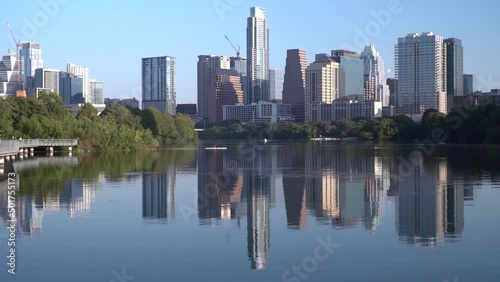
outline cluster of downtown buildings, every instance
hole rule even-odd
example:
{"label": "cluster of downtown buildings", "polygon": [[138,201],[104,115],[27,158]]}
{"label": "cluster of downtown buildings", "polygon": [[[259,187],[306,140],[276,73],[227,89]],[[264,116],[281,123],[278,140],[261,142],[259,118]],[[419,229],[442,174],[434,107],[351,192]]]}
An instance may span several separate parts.
{"label": "cluster of downtown buildings", "polygon": [[97,108],[102,110],[104,108],[103,87],[103,82],[95,80],[90,78],[90,68],[76,65],[68,62],[66,71],[44,67],[40,43],[34,42],[21,43],[19,55],[9,49],[5,52],[0,63],[0,97],[15,96],[28,97],[36,96],[42,91],[58,93],[64,102],[65,106],[77,112],[84,103],[91,103]]}
{"label": "cluster of downtown buildings", "polygon": [[[372,119],[380,116],[406,115],[418,120],[426,110],[432,108],[446,114],[453,106],[459,106],[473,91],[472,75],[463,75],[463,49],[461,40],[454,38],[446,39],[431,32],[412,33],[398,39],[395,49],[395,78],[388,78],[390,70],[385,71],[383,60],[373,45],[366,46],[361,54],[348,50],[334,50],[329,54],[316,54],[314,62],[308,65],[305,49],[288,49],[284,74],[269,66],[269,26],[264,8],[252,7],[247,22],[247,57],[231,57],[211,55],[198,55],[197,72],[197,97],[198,117],[213,122],[228,120],[237,120],[241,122],[284,121],[336,121],[360,118]],[[143,108],[152,106],[175,115],[175,57],[144,58],[142,62]]]}

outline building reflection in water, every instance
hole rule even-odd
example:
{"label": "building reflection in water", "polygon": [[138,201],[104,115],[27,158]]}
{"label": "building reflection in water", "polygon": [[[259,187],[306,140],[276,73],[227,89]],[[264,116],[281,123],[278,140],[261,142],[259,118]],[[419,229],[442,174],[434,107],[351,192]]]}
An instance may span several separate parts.
{"label": "building reflection in water", "polygon": [[289,229],[302,229],[306,228],[307,222],[307,215],[305,181],[305,166],[304,168],[305,159],[304,148],[302,144],[292,144],[290,149],[281,151],[278,158],[279,165],[282,169],[284,202],[286,211],[287,225]]}
{"label": "building reflection in water", "polygon": [[275,202],[275,182],[278,165],[277,148],[270,149],[265,146],[252,146],[248,147],[241,146],[228,150],[198,150],[198,210],[200,225],[215,224],[228,219],[236,219],[239,227],[240,220],[247,216],[247,239],[248,255],[252,269],[262,269],[266,268],[269,249],[270,231],[269,213]]}
{"label": "building reflection in water", "polygon": [[[100,174],[96,179],[90,180],[73,179],[65,184],[59,194],[50,194],[42,196],[38,194],[34,195],[27,194],[15,198],[15,215],[17,224],[20,228],[16,230],[18,236],[35,236],[41,234],[44,215],[58,212],[65,207],[69,217],[85,216],[89,215],[92,202],[96,200],[97,191],[104,188],[104,175]],[[2,181],[0,187],[0,214],[4,221],[4,225],[7,225],[7,220],[10,220],[8,209],[7,181]],[[20,187],[20,178],[16,177],[16,187]],[[19,190],[16,195],[20,195]]]}
{"label": "building reflection in water", "polygon": [[175,168],[169,168],[166,172],[142,173],[142,216],[146,219],[153,219],[159,223],[166,223],[167,221],[175,218],[175,191],[176,177]]}
{"label": "building reflection in water", "polygon": [[448,185],[448,164],[446,159],[430,158],[424,162],[423,161],[410,167],[409,176],[404,180],[399,182],[399,194],[397,199],[396,222],[397,229],[400,239],[408,243],[413,243],[427,246],[442,245],[445,237],[456,237],[462,233],[464,225],[464,191],[463,187],[452,185]]}

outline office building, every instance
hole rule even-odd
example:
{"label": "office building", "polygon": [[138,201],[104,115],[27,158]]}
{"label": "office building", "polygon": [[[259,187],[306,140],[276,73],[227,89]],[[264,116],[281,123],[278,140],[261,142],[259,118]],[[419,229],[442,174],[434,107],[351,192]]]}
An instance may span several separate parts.
{"label": "office building", "polygon": [[282,96],[284,79],[284,72],[275,68],[270,68],[269,70],[269,74],[270,96],[270,100],[273,101],[278,100],[282,100]]}
{"label": "office building", "polygon": [[462,40],[454,38],[444,39],[444,43],[446,46],[446,66],[447,88],[447,95],[456,96],[460,96],[464,95],[463,82],[463,51]]}
{"label": "office building", "polygon": [[385,82],[386,75],[384,69],[384,63],[380,55],[376,50],[374,45],[368,45],[361,54],[361,58],[364,63],[364,100],[374,100],[382,102],[382,106],[389,106],[389,90]]}
{"label": "office building", "polygon": [[9,49],[3,56],[0,62],[0,96],[15,96],[17,91],[23,89],[22,79],[21,74],[16,67],[17,57],[15,53]]}
{"label": "office building", "polygon": [[435,109],[445,114],[447,113],[447,99],[446,95],[447,87],[446,64],[446,45],[442,36],[436,35],[431,32],[425,32],[420,35],[417,33],[411,33],[404,37],[399,38],[395,48],[395,74],[398,81],[398,91],[395,108],[397,114],[402,114],[420,117],[429,108]]}
{"label": "office building", "polygon": [[248,94],[245,98],[245,103],[249,104],[263,100],[270,101],[269,86],[269,31],[268,22],[266,18],[266,12],[264,8],[258,7],[252,7],[250,10],[250,16],[247,20],[247,54],[248,60],[247,64],[248,84]]}
{"label": "office building", "polygon": [[387,78],[386,82],[389,88],[390,95],[389,98],[389,105],[394,107],[396,98],[398,91],[398,80],[394,78]]}
{"label": "office building", "polygon": [[63,101],[65,105],[85,103],[85,100],[83,96],[83,80],[81,77],[77,77],[69,73],[65,72],[60,72],[59,77],[59,95]]}
{"label": "office building", "polygon": [[242,86],[244,97],[247,97],[248,93],[248,89],[247,62],[247,58],[241,57],[230,57],[230,69],[238,72]]}
{"label": "office building", "polygon": [[243,93],[239,74],[235,71],[227,69],[215,69],[213,72],[208,95],[208,109],[207,113],[209,122],[219,122],[223,121],[223,105],[234,105],[243,103]]}
{"label": "office building", "polygon": [[230,69],[230,59],[224,56],[204,55],[198,56],[197,71],[197,97],[198,113],[201,118],[208,118],[208,114],[209,92],[212,86],[214,77],[214,71],[218,69]]}
{"label": "office building", "polygon": [[89,91],[86,100],[87,103],[95,104],[99,104],[100,105],[104,104],[104,84],[102,81],[98,81],[90,78],[88,90]]}
{"label": "office building", "polygon": [[135,98],[127,99],[122,99],[106,98],[104,99],[104,103],[106,106],[114,104],[118,104],[124,106],[124,107],[139,108],[139,101],[134,97]]}
{"label": "office building", "polygon": [[197,115],[197,105],[195,104],[178,104],[176,108],[176,112],[188,115],[193,116]]}
{"label": "office building", "polygon": [[161,112],[167,112],[175,116],[176,103],[175,72],[175,58],[170,56],[164,56],[160,57],[142,58],[142,108],[146,109],[150,107],[155,107]]}
{"label": "office building", "polygon": [[242,123],[261,123],[265,121],[274,122],[278,122],[291,121],[291,105],[287,104],[281,104],[263,101],[259,101],[259,102],[248,105],[243,104],[231,105],[227,105],[223,106],[223,120],[229,120],[238,121]]}
{"label": "office building", "polygon": [[463,77],[463,85],[464,95],[466,95],[470,94],[474,92],[473,83],[473,75],[471,74],[464,74]]}
{"label": "office building", "polygon": [[347,97],[341,97],[333,102],[333,121],[350,120],[360,118],[368,120],[372,120],[379,117],[382,117],[382,102],[373,100],[358,101],[350,99]]}
{"label": "office building", "polygon": [[288,49],[287,54],[284,78],[282,99],[284,104],[292,104],[292,116],[295,121],[305,121],[305,110],[304,106],[305,100],[305,76],[307,65],[306,51],[303,49]]}
{"label": "office building", "polygon": [[359,101],[363,99],[364,70],[364,63],[362,59],[360,59],[359,54],[355,52],[347,50],[332,50],[331,55],[333,60],[340,64],[339,93],[339,97],[348,96]]}
{"label": "office building", "polygon": [[25,83],[25,88],[27,89],[33,87],[33,77],[34,79],[36,69],[43,68],[42,52],[40,47],[40,43],[32,42],[27,42],[22,44],[20,51],[20,55],[22,59],[23,83]]}
{"label": "office building", "polygon": [[340,75],[339,64],[329,57],[325,57],[309,65],[306,70],[305,81],[305,121],[319,122],[320,121],[331,122],[331,115],[325,115],[324,112],[331,112],[331,106],[333,101],[339,98]]}
{"label": "office building", "polygon": [[34,90],[30,94],[34,93],[38,94],[40,90],[44,90],[48,92],[52,92],[59,93],[59,70],[55,69],[44,68],[40,68],[35,70],[34,83]]}
{"label": "office building", "polygon": [[[90,80],[90,70],[88,67],[80,66],[71,63],[67,63],[67,72],[74,76],[79,77],[83,79],[83,96],[86,102],[94,103],[90,101],[94,100],[90,96],[89,98],[90,93],[89,89],[90,85],[89,86]],[[98,104],[103,104],[103,100],[101,103],[95,103]]]}

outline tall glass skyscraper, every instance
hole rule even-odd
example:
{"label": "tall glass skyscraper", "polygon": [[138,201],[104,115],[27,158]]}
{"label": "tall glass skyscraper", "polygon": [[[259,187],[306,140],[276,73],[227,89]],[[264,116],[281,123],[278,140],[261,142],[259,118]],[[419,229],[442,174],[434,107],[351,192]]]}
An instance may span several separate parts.
{"label": "tall glass skyscraper", "polygon": [[452,38],[443,40],[446,45],[446,54],[447,84],[447,96],[464,96],[463,81],[463,48],[461,39]]}
{"label": "tall glass skyscraper", "polygon": [[23,43],[20,51],[20,55],[23,63],[22,67],[23,75],[23,81],[25,84],[25,88],[33,87],[33,78],[35,75],[35,69],[43,68],[42,51],[41,53],[40,43],[30,42]]}
{"label": "tall glass skyscraper", "polygon": [[175,116],[176,106],[175,75],[175,58],[170,56],[164,56],[160,57],[142,58],[142,106],[144,110],[150,107],[154,107],[163,112],[167,112]]}
{"label": "tall glass skyscraper", "polygon": [[364,69],[364,65],[363,60],[361,60],[358,53],[352,51],[344,50],[333,50],[331,53],[332,57],[331,58],[340,64],[340,76],[339,97],[348,96],[356,100],[363,100],[363,89]]}
{"label": "tall glass skyscraper", "polygon": [[269,86],[269,32],[268,23],[266,17],[266,13],[264,8],[256,7],[252,7],[250,16],[247,20],[247,52],[248,62],[247,66],[248,80],[248,84],[249,90],[246,94],[245,101],[247,104],[263,100],[268,101],[270,100]]}

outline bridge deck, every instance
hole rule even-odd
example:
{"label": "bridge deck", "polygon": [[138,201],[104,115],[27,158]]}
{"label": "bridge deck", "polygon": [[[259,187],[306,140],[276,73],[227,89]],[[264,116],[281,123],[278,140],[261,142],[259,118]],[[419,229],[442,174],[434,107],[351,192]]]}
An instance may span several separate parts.
{"label": "bridge deck", "polygon": [[28,148],[47,147],[73,147],[78,145],[78,139],[26,139],[24,140],[0,140],[0,156],[4,156],[13,155],[19,153],[20,149]]}

